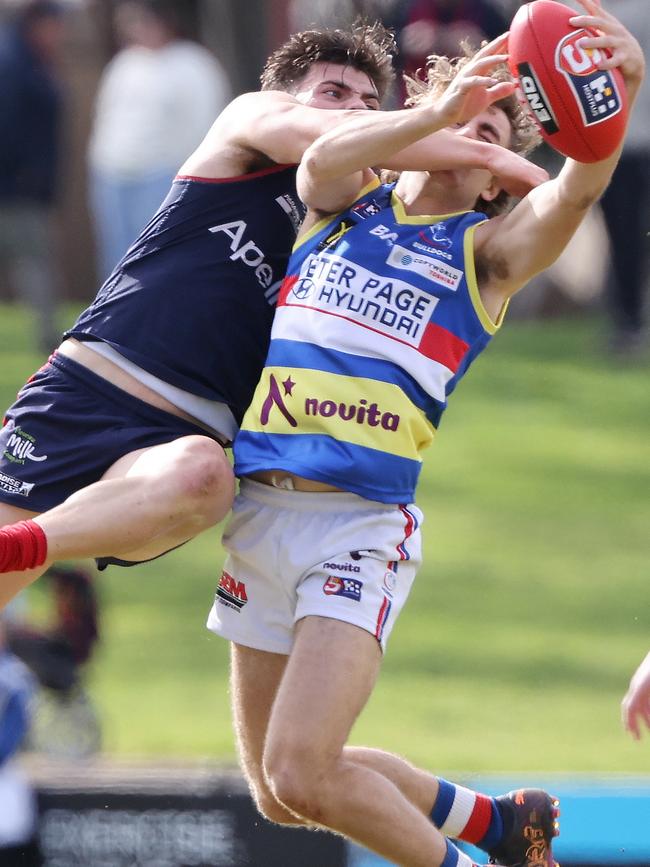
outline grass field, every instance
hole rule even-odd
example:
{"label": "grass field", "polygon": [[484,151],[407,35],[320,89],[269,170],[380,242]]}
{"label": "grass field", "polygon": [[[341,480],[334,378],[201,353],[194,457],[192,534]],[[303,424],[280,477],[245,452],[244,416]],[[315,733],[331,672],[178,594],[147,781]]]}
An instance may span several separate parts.
{"label": "grass field", "polygon": [[[650,772],[650,750],[625,736],[619,724],[619,704],[632,670],[650,645],[650,404],[649,363],[617,364],[600,352],[598,322],[580,319],[539,324],[509,323],[455,394],[423,473],[418,503],[425,512],[425,565],[392,638],[378,688],[354,733],[354,741],[387,747],[437,771]],[[223,558],[217,529],[157,562],[131,570],[110,570],[98,579],[103,603],[103,643],[90,673],[91,688],[105,718],[107,751],[125,755],[234,758],[227,695],[227,646],[203,628]],[[26,319],[15,307],[0,307],[0,402],[6,406],[40,359],[25,349]],[[45,605],[42,592],[34,589],[29,600],[38,615]]]}

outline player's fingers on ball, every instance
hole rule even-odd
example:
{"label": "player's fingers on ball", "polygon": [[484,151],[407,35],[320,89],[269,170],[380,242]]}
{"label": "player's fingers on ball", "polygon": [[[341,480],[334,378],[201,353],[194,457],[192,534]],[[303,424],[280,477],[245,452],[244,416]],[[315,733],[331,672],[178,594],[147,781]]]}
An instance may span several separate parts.
{"label": "player's fingers on ball", "polygon": [[611,35],[601,34],[597,35],[591,35],[580,38],[577,42],[577,46],[588,50],[597,48],[606,49],[611,49],[613,46],[613,40]]}

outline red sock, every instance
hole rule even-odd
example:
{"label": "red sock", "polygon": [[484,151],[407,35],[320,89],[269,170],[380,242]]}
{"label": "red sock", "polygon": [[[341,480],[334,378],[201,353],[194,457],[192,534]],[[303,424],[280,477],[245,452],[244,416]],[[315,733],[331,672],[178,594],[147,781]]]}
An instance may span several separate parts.
{"label": "red sock", "polygon": [[43,530],[34,520],[26,520],[4,527],[0,529],[0,573],[29,570],[40,566],[45,562],[47,554],[47,540]]}

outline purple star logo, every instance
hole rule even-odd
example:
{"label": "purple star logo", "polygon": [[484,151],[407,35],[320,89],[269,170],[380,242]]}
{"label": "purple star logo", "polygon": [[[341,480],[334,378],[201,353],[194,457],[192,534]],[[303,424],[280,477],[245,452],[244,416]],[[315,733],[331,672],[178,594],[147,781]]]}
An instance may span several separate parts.
{"label": "purple star logo", "polygon": [[296,383],[291,379],[290,375],[286,380],[282,382],[284,388],[284,392],[285,396],[287,395],[291,396],[294,387]]}

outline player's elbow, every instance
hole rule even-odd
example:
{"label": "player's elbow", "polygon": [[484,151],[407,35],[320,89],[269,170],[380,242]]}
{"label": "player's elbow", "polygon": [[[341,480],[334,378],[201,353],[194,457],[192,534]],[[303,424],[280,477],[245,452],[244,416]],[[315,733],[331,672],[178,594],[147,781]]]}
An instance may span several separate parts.
{"label": "player's elbow", "polygon": [[310,190],[317,189],[332,179],[332,173],[328,164],[326,148],[321,140],[316,140],[305,152],[302,158],[297,177],[298,190],[302,199],[303,191],[307,196]]}

